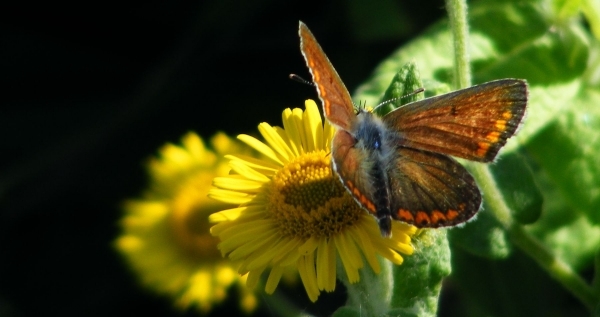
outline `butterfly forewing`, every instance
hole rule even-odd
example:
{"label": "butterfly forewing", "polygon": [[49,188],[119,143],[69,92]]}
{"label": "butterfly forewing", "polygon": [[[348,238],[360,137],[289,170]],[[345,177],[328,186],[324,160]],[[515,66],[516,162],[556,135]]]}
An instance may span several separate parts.
{"label": "butterfly forewing", "polygon": [[397,153],[393,168],[390,172],[391,204],[390,208],[393,218],[422,227],[437,227],[450,226],[464,222],[470,218],[479,210],[481,202],[481,196],[478,188],[473,178],[462,165],[451,158],[444,155],[408,148],[400,148]]}
{"label": "butterfly forewing", "polygon": [[403,141],[401,145],[408,147],[446,154],[481,162],[492,161],[500,149],[516,131],[524,115],[527,101],[527,86],[525,81],[513,79],[505,79],[491,82],[446,94],[418,101],[407,105],[387,114],[383,119],[389,129],[398,131]]}
{"label": "butterfly forewing", "polygon": [[344,130],[349,131],[355,118],[354,106],[350,95],[348,91],[335,70],[313,35],[304,23],[300,22],[299,32],[301,40],[301,51],[309,68],[320,99],[323,104],[324,113],[327,119],[334,125]]}

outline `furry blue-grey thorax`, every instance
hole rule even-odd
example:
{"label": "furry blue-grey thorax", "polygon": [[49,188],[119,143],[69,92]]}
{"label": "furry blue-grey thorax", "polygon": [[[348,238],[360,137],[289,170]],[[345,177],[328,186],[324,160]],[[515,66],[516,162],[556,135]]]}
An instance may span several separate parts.
{"label": "furry blue-grey thorax", "polygon": [[372,150],[381,150],[382,145],[382,141],[385,137],[386,132],[382,121],[371,112],[361,109],[358,113],[354,131],[356,131],[354,136],[357,140],[357,142],[361,148]]}

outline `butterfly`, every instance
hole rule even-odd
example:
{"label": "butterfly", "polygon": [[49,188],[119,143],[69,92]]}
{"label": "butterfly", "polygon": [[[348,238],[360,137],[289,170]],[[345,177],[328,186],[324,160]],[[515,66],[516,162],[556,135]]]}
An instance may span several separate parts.
{"label": "butterfly", "polygon": [[376,218],[382,236],[391,237],[392,218],[422,228],[432,228],[454,226],[465,222],[474,216],[480,208],[482,200],[480,191],[474,179],[465,168],[450,156],[458,157],[479,162],[492,162],[509,137],[514,135],[525,114],[528,93],[526,81],[518,79],[502,79],[414,102],[400,107],[381,117],[372,112],[362,109],[355,110],[350,94],[315,38],[306,25],[300,21],[299,31],[301,51],[309,69],[327,120],[336,128],[331,147],[332,167],[343,185],[359,204]]}

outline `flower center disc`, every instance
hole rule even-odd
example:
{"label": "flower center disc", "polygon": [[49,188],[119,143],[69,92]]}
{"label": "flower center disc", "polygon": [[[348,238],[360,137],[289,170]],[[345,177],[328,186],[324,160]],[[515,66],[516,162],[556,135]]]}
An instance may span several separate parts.
{"label": "flower center disc", "polygon": [[193,257],[205,260],[208,258],[219,259],[221,256],[217,248],[218,240],[209,233],[210,224],[207,219],[208,215],[223,208],[223,204],[206,198],[208,192],[205,184],[209,183],[213,175],[198,175],[191,179],[182,187],[172,203],[171,226],[171,231],[179,246],[180,246]]}
{"label": "flower center disc", "polygon": [[330,236],[355,223],[364,212],[342,186],[330,166],[330,157],[323,151],[303,155],[288,163],[274,175],[268,197],[267,211],[277,222],[281,231],[284,235],[305,239],[312,237]]}

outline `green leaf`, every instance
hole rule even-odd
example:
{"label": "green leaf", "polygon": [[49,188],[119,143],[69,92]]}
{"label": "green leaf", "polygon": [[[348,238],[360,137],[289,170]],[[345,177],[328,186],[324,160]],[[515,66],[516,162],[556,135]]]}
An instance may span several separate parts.
{"label": "green leaf", "polygon": [[[523,47],[513,47],[510,52],[506,52],[510,58],[494,58],[490,60],[480,59],[473,59],[475,80],[486,81],[496,78],[513,77],[527,79],[531,85],[554,85],[569,82],[580,77],[585,70],[588,56],[588,45],[587,40],[583,35],[579,25],[562,28],[558,33],[547,32],[542,34]],[[497,51],[494,53],[503,54],[504,52]],[[498,43],[489,43],[493,46]]]}
{"label": "green leaf", "polygon": [[506,203],[510,209],[515,220],[522,224],[531,224],[538,220],[542,211],[543,197],[535,182],[533,173],[530,166],[531,162],[530,158],[519,151],[516,151],[504,156],[490,167],[499,188]]}
{"label": "green leaf", "polygon": [[450,252],[445,230],[426,229],[413,239],[415,251],[413,255],[406,257],[403,265],[393,267],[393,294],[391,302],[391,311],[388,315],[397,316],[413,315],[420,316],[436,316],[439,294],[443,278],[447,277],[451,273],[450,260]]}
{"label": "green leaf", "polygon": [[563,20],[571,17],[578,13],[582,2],[582,0],[554,0],[552,1],[554,13],[559,19]]}
{"label": "green leaf", "polygon": [[598,245],[600,245],[600,228],[592,224],[583,217],[579,217],[574,221],[563,225],[555,231],[544,231],[542,235],[542,239],[545,245],[552,249],[554,254],[576,269],[580,269],[588,267],[593,263],[594,255],[598,250]]}
{"label": "green leaf", "polygon": [[[447,24],[443,23],[428,32],[421,37],[398,50],[391,56],[382,62],[376,69],[371,78],[358,88],[354,100],[365,100],[367,104],[377,104],[383,93],[388,87],[393,78],[402,67],[408,63],[414,62],[418,68],[422,78],[426,78],[435,79],[433,75],[435,66],[443,66],[447,69],[452,66],[452,61],[447,54],[443,55],[434,53],[438,47],[450,46],[450,38],[447,29]],[[439,46],[434,45],[439,42]],[[423,58],[425,56],[430,58]]]}
{"label": "green leaf", "polygon": [[378,115],[382,116],[399,107],[408,103],[422,99],[422,94],[414,94],[414,92],[423,87],[418,71],[414,63],[408,63],[402,67],[394,77],[382,97],[379,104],[386,103],[381,106],[376,108],[375,110]]}
{"label": "green leaf", "polygon": [[569,108],[564,111],[553,121],[528,142],[527,149],[573,208],[582,212],[595,224],[600,224],[600,160],[600,106],[600,91],[590,89],[583,91],[580,95],[569,102]]}
{"label": "green leaf", "polygon": [[507,257],[511,251],[511,246],[504,228],[492,215],[484,204],[483,208],[473,220],[461,227],[448,230],[449,239],[453,247],[459,247],[467,251],[472,254],[489,259],[502,259]]}
{"label": "green leaf", "polygon": [[534,224],[527,227],[527,231],[538,237],[541,241],[553,251],[553,254],[560,258],[574,268],[579,269],[589,267],[593,261],[594,255],[598,250],[600,243],[600,228],[589,221],[585,214],[573,208],[558,187],[557,187],[543,170],[536,171],[536,180],[544,196],[544,204],[541,218]]}

